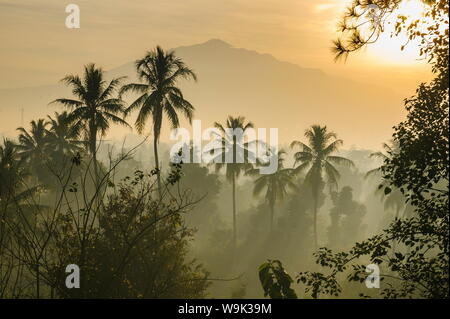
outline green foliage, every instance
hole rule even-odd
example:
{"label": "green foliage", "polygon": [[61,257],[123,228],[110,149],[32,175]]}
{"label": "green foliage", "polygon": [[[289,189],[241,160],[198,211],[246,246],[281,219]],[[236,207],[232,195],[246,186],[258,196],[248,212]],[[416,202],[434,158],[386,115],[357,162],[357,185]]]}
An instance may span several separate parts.
{"label": "green foliage", "polygon": [[[70,215],[62,214],[59,218],[57,235],[55,242],[59,263],[49,270],[50,277],[55,276],[54,282],[63,283],[64,272],[62,266],[73,261],[83,269],[81,288],[77,290],[68,290],[62,285],[57,288],[64,297],[103,298],[200,298],[208,286],[207,278],[208,274],[196,260],[187,260],[188,242],[192,237],[193,231],[184,225],[182,215],[185,210],[175,203],[161,205],[154,199],[151,191],[152,183],[143,172],[137,171],[134,177],[121,183],[115,194],[110,196],[99,214],[98,225],[85,240],[79,241],[79,230]],[[173,179],[177,172],[177,168],[173,170]]]}
{"label": "green foliage", "polygon": [[[5,206],[0,206],[0,264],[2,276],[0,286],[3,297],[102,298],[195,298],[204,297],[206,289],[209,285],[208,273],[201,264],[188,256],[188,245],[195,231],[184,224],[183,215],[191,209],[195,201],[185,193],[165,194],[161,201],[155,194],[155,172],[147,174],[139,170],[115,185],[111,185],[107,194],[103,185],[112,179],[113,167],[106,171],[96,190],[86,190],[86,181],[79,177],[78,181],[63,183],[57,201],[47,208],[32,204],[40,201],[36,194],[30,201],[31,205],[23,206],[17,200],[9,204],[13,214],[5,215]],[[69,264],[77,264],[81,270],[81,289],[67,289],[65,285],[65,267]],[[173,165],[165,183],[174,187],[181,179],[182,165]],[[86,168],[81,158],[81,168]],[[12,260],[12,264],[3,262]]]}
{"label": "green foliage", "polygon": [[107,83],[104,78],[104,71],[93,64],[89,64],[84,67],[84,72],[83,77],[76,75],[69,75],[62,79],[64,83],[72,88],[72,93],[77,100],[68,98],[59,98],[52,102],[60,104],[70,109],[71,113],[67,117],[67,122],[71,123],[75,123],[75,128],[82,129],[85,134],[85,140],[87,143],[89,152],[94,155],[97,153],[97,141],[98,135],[104,136],[112,123],[129,126],[122,118],[125,110],[123,101],[114,95],[123,78],[116,78]]}
{"label": "green foliage", "polygon": [[120,97],[129,92],[136,93],[140,96],[124,110],[126,116],[134,110],[139,109],[138,115],[135,122],[135,126],[138,132],[142,133],[145,127],[147,119],[151,116],[153,127],[153,135],[155,166],[157,173],[160,196],[162,191],[158,153],[158,145],[164,114],[169,119],[170,123],[173,128],[178,128],[180,123],[178,113],[181,113],[191,122],[195,108],[184,97],[182,91],[177,85],[181,79],[192,79],[197,80],[197,76],[180,58],[176,57],[173,51],[166,52],[159,45],[153,50],[148,52],[143,58],[136,61],[135,64],[136,70],[140,83],[129,83],[123,86],[120,90]]}
{"label": "green foliage", "polygon": [[[252,168],[252,164],[248,160],[249,152],[248,143],[244,142],[244,134],[247,129],[253,128],[253,122],[246,122],[245,117],[240,116],[236,117],[228,116],[225,126],[215,121],[214,125],[223,135],[220,142],[221,146],[217,149],[211,149],[205,151],[217,156],[211,162],[215,167],[217,173],[224,168],[226,170],[225,175],[227,179],[232,185],[232,202],[233,224],[233,245],[236,246],[237,237],[236,202],[236,182],[242,173]],[[234,130],[241,130],[243,135],[234,134]],[[226,158],[230,158],[233,160],[227,163]],[[238,154],[242,154],[243,158],[237,158]],[[253,143],[256,141],[251,141],[249,143]]]}
{"label": "green foliage", "polygon": [[384,210],[393,210],[395,213],[395,218],[401,218],[401,212],[405,216],[410,215],[412,208],[411,204],[406,202],[406,198],[403,193],[401,189],[393,185],[387,180],[383,179],[383,172],[387,167],[386,165],[388,161],[390,161],[393,155],[394,154],[399,152],[399,146],[397,142],[393,142],[393,145],[391,146],[386,143],[383,144],[383,148],[385,149],[386,153],[378,152],[370,154],[370,157],[380,158],[384,163],[380,166],[367,172],[365,177],[377,177],[381,179],[381,184],[378,186],[377,193],[381,194],[381,198],[384,202]]}
{"label": "green foliage", "polygon": [[193,195],[202,198],[202,199],[195,207],[191,213],[185,216],[187,223],[192,226],[198,228],[197,236],[201,236],[207,234],[213,229],[220,217],[218,213],[218,207],[217,202],[222,184],[219,178],[219,175],[211,172],[208,168],[195,163],[191,163],[187,164],[183,164],[182,171],[183,177],[180,182],[181,189],[188,191]]}
{"label": "green foliage", "polygon": [[[412,98],[406,100],[407,119],[394,128],[394,142],[399,146],[397,151],[389,151],[380,170],[385,180],[381,186],[386,196],[392,194],[394,189],[398,189],[414,210],[414,215],[401,219],[396,219],[381,233],[356,244],[348,251],[333,253],[329,248],[322,248],[314,254],[317,264],[328,269],[328,273],[313,271],[300,272],[296,281],[305,285],[305,292],[315,298],[322,296],[339,296],[342,291],[341,281],[338,275],[346,275],[346,281],[360,283],[366,279],[365,264],[374,263],[380,266],[383,286],[380,290],[380,296],[386,298],[449,298],[449,202],[448,183],[449,138],[448,37],[448,27],[443,29],[442,25],[448,25],[448,1],[427,1],[428,6],[424,14],[425,18],[434,17],[434,22],[424,32],[420,32],[418,25],[426,21],[416,21],[408,25],[403,19],[397,26],[397,32],[406,31],[411,39],[419,37],[422,45],[421,54],[428,57],[436,77],[430,84],[421,84]],[[344,21],[341,31],[351,33],[347,45],[337,40],[335,49],[336,57],[342,57],[366,45],[370,41],[361,39],[358,27],[353,27]],[[362,14],[358,13],[358,9],[367,8],[369,4],[356,1],[349,8],[346,17],[351,20],[360,18]],[[375,1],[387,14],[397,7],[401,0],[394,1]],[[369,297],[361,293],[360,297]],[[398,247],[392,250],[395,243]]]}
{"label": "green foliage", "polygon": [[392,35],[407,34],[408,42],[400,47],[402,51],[407,43],[418,38],[420,46],[420,54],[431,59],[448,51],[448,45],[449,5],[447,0],[422,0],[425,6],[424,14],[418,19],[413,20],[398,11],[396,18],[394,14],[401,4],[408,0],[372,0],[368,1],[352,1],[347,8],[340,21],[338,29],[340,36],[337,40],[333,41],[332,51],[336,60],[342,59],[346,60],[350,53],[360,50],[366,46],[376,42],[382,33],[385,32],[386,24],[391,23],[396,27]]}
{"label": "green foliage", "polygon": [[343,143],[334,132],[328,130],[326,126],[314,125],[305,131],[305,136],[308,140],[308,144],[298,141],[291,142],[291,148],[298,146],[302,149],[294,154],[295,164],[299,164],[294,170],[295,174],[305,172],[305,183],[311,187],[314,204],[313,212],[314,216],[314,240],[315,248],[318,249],[317,221],[319,194],[324,185],[324,178],[330,189],[330,191],[337,188],[340,174],[334,165],[343,165],[349,167],[355,166],[352,161],[344,157],[334,155]]}
{"label": "green foliage", "polygon": [[269,205],[271,211],[270,218],[270,230],[273,230],[274,208],[276,203],[284,200],[287,195],[289,190],[293,190],[298,189],[293,181],[294,177],[294,169],[284,167],[284,159],[285,151],[279,151],[277,155],[278,164],[278,168],[276,172],[272,174],[259,175],[259,168],[254,168],[247,171],[246,174],[252,176],[257,176],[254,182],[254,196],[258,196],[266,188],[265,199]]}
{"label": "green foliage", "polygon": [[331,224],[328,229],[329,245],[332,248],[346,246],[356,241],[360,237],[365,225],[362,224],[362,220],[366,212],[366,207],[363,205],[353,200],[353,189],[345,185],[340,192],[336,192],[331,195],[334,206],[330,211]]}
{"label": "green foliage", "polygon": [[27,173],[24,169],[19,157],[17,153],[17,147],[11,140],[5,139],[3,141],[3,145],[0,145],[0,199],[2,204],[6,201],[6,197],[10,196],[15,194],[22,185],[23,180],[27,174]]}
{"label": "green foliage", "polygon": [[58,188],[60,183],[59,179],[64,179],[66,173],[68,172],[73,160],[77,160],[77,156],[81,156],[80,152],[83,153],[82,145],[85,143],[80,141],[79,136],[81,128],[80,123],[74,124],[66,111],[60,114],[55,112],[55,118],[48,116],[49,120],[40,119],[37,121],[31,121],[29,131],[22,127],[18,128],[19,134],[18,142],[15,146],[15,155],[22,166],[22,170],[26,170],[32,183],[37,184],[48,190],[53,190]]}
{"label": "green foliage", "polygon": [[[215,122],[214,125],[223,135],[223,136],[220,142],[221,147],[217,149],[205,150],[213,155],[217,153],[217,157],[212,160],[217,172],[224,168],[226,171],[225,173],[227,180],[231,182],[240,177],[241,174],[253,167],[248,161],[249,151],[249,143],[255,143],[255,141],[244,142],[244,134],[246,130],[254,127],[253,122],[246,122],[245,117],[240,116],[236,117],[228,116],[225,125]],[[242,130],[242,136],[234,135],[233,130]],[[242,154],[244,158],[237,158],[238,154]],[[226,160],[227,157],[232,159],[228,164]]]}
{"label": "green foliage", "polygon": [[176,57],[173,51],[166,52],[159,46],[154,50],[147,52],[144,58],[137,60],[135,64],[138,77],[141,83],[130,83],[123,86],[120,91],[120,95],[130,92],[140,94],[138,98],[126,108],[126,114],[138,108],[139,113],[135,123],[137,130],[141,133],[145,126],[148,116],[152,117],[155,138],[159,139],[163,116],[164,112],[168,117],[173,127],[179,127],[179,119],[176,111],[181,111],[190,120],[192,119],[194,108],[188,101],[184,99],[182,92],[177,86],[179,79],[197,79],[195,73],[185,65],[185,64],[180,58]]}
{"label": "green foliage", "polygon": [[295,292],[291,287],[293,280],[285,271],[280,261],[278,260],[268,260],[267,262],[262,264],[259,268],[259,275],[260,281],[264,291],[264,296],[268,296],[273,299],[297,299],[297,296]]}

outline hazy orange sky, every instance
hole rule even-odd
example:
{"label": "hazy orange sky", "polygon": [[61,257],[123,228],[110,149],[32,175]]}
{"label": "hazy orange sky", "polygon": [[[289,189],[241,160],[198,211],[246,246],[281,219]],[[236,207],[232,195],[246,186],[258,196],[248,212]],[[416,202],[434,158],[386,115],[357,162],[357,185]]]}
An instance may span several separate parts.
{"label": "hazy orange sky", "polygon": [[65,28],[65,6],[70,3],[58,0],[0,0],[0,88],[8,88],[53,84],[66,74],[79,72],[81,66],[91,61],[110,69],[135,59],[157,44],[170,48],[203,42],[211,38],[219,38],[236,46],[274,55],[277,59],[295,63],[301,66],[319,68],[328,73],[351,78],[366,82],[378,82],[409,94],[419,81],[427,79],[428,71],[424,62],[417,61],[416,48],[409,48],[409,52],[400,52],[400,40],[386,34],[379,43],[351,57],[346,64],[334,63],[330,51],[330,41],[336,37],[335,27],[348,0],[229,0],[225,1],[211,0],[120,0],[72,1],[81,8],[81,29],[69,29]]}
{"label": "hazy orange sky", "polygon": [[[210,39],[220,39],[234,46],[272,55],[279,60],[293,63],[305,68],[317,68],[337,79],[346,78],[360,83],[362,88],[375,84],[377,95],[359,97],[364,103],[344,111],[345,105],[337,108],[333,100],[327,101],[328,110],[314,101],[299,108],[295,102],[282,106],[293,114],[288,118],[277,115],[254,115],[261,105],[243,105],[244,101],[221,102],[226,104],[220,106],[203,91],[193,95],[193,102],[199,102],[196,115],[208,123],[223,118],[230,112],[242,112],[262,125],[283,127],[280,138],[286,142],[297,136],[309,125],[320,120],[333,127],[347,143],[346,147],[353,145],[375,149],[392,136],[391,128],[405,116],[402,99],[412,95],[419,82],[428,81],[432,76],[425,60],[418,60],[417,44],[410,43],[404,52],[399,49],[406,39],[390,37],[389,26],[378,42],[351,56],[346,63],[335,63],[330,49],[332,40],[337,38],[336,26],[349,0],[132,0],[73,0],[81,9],[81,29],[69,29],[65,26],[67,2],[56,0],[0,0],[0,90],[56,84],[67,74],[79,74],[86,63],[93,62],[107,70],[113,69],[135,60],[158,44],[167,49],[202,43]],[[25,108],[25,118],[19,106],[25,105],[19,99],[25,95],[10,93],[11,100],[0,100],[0,134],[14,135],[16,127],[31,120],[32,110]],[[404,0],[402,14],[417,16],[421,11],[421,0]],[[32,97],[32,108],[41,110],[41,117],[58,109],[47,105],[50,100],[38,101]],[[108,135],[116,138],[123,136],[124,129],[113,128]],[[301,112],[302,123],[293,124],[295,112]],[[217,108],[212,114],[206,114],[212,104]],[[390,98],[392,91],[398,96],[395,100]],[[352,90],[337,86],[333,90]],[[314,90],[320,95],[320,84]]]}

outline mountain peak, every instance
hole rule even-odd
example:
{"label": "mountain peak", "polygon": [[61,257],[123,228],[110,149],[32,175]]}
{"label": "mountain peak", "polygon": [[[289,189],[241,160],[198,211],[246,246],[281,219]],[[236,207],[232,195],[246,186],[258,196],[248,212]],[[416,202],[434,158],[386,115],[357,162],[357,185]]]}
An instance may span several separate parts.
{"label": "mountain peak", "polygon": [[216,39],[211,39],[203,43],[202,45],[214,46],[215,47],[232,47],[232,45],[220,39],[214,38]]}

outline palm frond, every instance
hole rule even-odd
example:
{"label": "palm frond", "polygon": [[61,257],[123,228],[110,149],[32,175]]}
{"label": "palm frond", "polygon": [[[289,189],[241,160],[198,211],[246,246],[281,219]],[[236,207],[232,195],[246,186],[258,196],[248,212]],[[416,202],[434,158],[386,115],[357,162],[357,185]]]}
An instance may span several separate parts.
{"label": "palm frond", "polygon": [[346,158],[339,156],[334,156],[330,155],[326,157],[326,161],[330,162],[334,164],[345,166],[351,168],[355,167],[354,162]]}

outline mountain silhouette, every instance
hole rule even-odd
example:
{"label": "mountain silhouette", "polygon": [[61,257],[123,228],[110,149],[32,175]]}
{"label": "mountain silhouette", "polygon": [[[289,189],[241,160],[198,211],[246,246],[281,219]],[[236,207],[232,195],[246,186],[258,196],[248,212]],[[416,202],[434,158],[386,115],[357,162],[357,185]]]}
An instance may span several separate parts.
{"label": "mountain silhouette", "polygon": [[[287,143],[295,139],[301,139],[306,128],[312,124],[318,123],[327,126],[346,142],[346,146],[354,145],[374,148],[390,138],[392,127],[402,119],[403,113],[402,97],[389,88],[377,87],[329,75],[322,70],[303,67],[292,63],[280,61],[271,55],[236,47],[219,39],[213,39],[200,44],[175,48],[176,55],[182,58],[198,75],[198,83],[190,82],[180,84],[187,98],[196,108],[195,119],[200,119],[204,128],[212,125],[214,121],[223,122],[227,115],[243,115],[254,123],[256,127],[278,127],[280,143]],[[0,90],[0,133],[14,135],[15,128],[20,125],[20,109],[24,109],[26,126],[31,119],[51,114],[56,110],[62,110],[59,106],[46,104],[57,97],[70,96],[70,91],[59,84],[41,87]],[[136,81],[134,62],[130,62],[108,71],[108,77],[128,76],[128,81]],[[168,136],[168,128],[166,124],[160,137]],[[7,114],[12,114],[10,118],[5,118]],[[96,62],[101,66],[101,61]]]}

